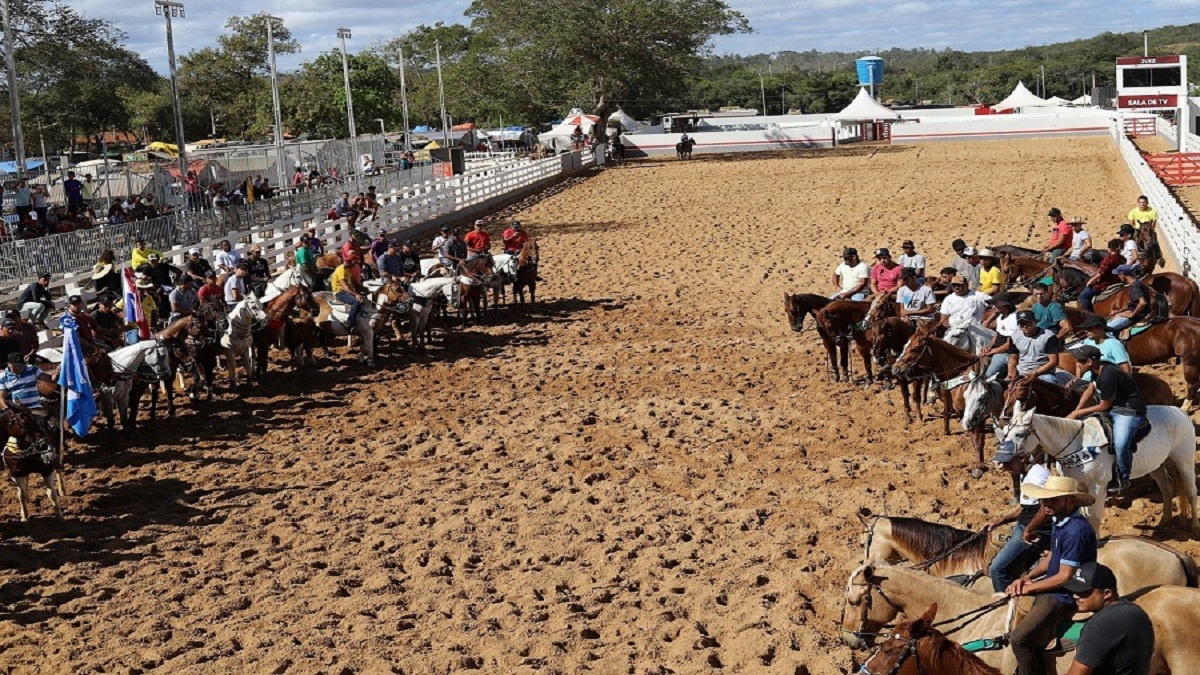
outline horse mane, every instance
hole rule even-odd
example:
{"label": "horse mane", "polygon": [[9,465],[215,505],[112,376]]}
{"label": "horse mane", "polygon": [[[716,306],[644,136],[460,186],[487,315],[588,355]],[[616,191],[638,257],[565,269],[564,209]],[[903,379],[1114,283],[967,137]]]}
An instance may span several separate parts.
{"label": "horse mane", "polygon": [[1066,282],[1072,286],[1081,285],[1091,277],[1086,272],[1078,268],[1071,266],[1061,266],[1058,271],[1064,275]]}
{"label": "horse mane", "polygon": [[536,254],[537,248],[536,239],[530,238],[522,247],[521,251],[518,257],[518,267],[524,266],[528,261],[531,256]]}
{"label": "horse mane", "polygon": [[926,340],[929,347],[939,349],[949,358],[964,362],[963,367],[971,364],[965,362],[973,363],[979,360],[977,356],[968,351],[935,336],[932,333],[924,335],[918,333],[914,335],[914,339],[919,335],[922,339]]}
{"label": "horse mane", "polygon": [[[969,530],[963,530],[947,525],[904,517],[889,517],[893,539],[905,546],[912,555],[918,559],[912,562],[917,563],[937,557],[953,547],[958,546],[977,534]],[[930,566],[930,573],[936,576],[943,570],[965,568],[984,569],[988,566],[987,551],[988,539],[981,536],[957,549],[945,558]]]}
{"label": "horse mane", "polygon": [[[932,666],[940,672],[939,666],[948,667],[948,671],[968,675],[1000,675],[1000,670],[987,664],[956,642],[948,638],[934,627],[926,625],[926,629],[922,635],[913,635],[912,639],[919,640],[927,637],[930,641],[928,657]],[[897,625],[895,632],[898,633],[905,628],[911,629],[912,625],[922,620],[918,619],[911,622],[902,623]]]}

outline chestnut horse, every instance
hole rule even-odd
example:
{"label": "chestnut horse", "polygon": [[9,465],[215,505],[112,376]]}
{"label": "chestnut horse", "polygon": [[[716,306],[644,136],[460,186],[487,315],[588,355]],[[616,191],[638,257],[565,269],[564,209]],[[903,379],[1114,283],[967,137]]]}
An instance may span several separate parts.
{"label": "chestnut horse", "polygon": [[298,285],[289,288],[268,302],[264,308],[267,318],[265,325],[253,333],[253,347],[255,351],[254,366],[254,378],[259,379],[265,376],[271,345],[286,343],[291,353],[295,367],[304,367],[302,344],[296,344],[291,338],[296,334],[291,325],[294,316],[302,311],[314,316],[319,311],[309,287]]}
{"label": "chestnut horse", "polygon": [[[924,421],[923,402],[928,386],[928,381],[922,377],[914,381],[902,376],[892,374],[891,366],[915,331],[912,321],[901,317],[892,316],[880,320],[869,322],[867,336],[871,343],[871,355],[879,371],[880,377],[892,376],[900,387],[906,416],[906,425],[912,423],[912,408],[910,397],[915,403],[918,420]],[[915,398],[909,386],[916,383]]]}
{"label": "chestnut horse", "polygon": [[536,302],[536,288],[537,284],[539,255],[536,239],[529,239],[524,245],[518,258],[516,278],[513,283],[513,292],[521,304],[525,304],[525,297],[524,292],[525,288],[529,288],[530,300],[531,304]]}
{"label": "chestnut horse", "polygon": [[[1040,413],[1056,417],[1065,417],[1076,409],[1083,389],[1076,390],[1032,377],[1022,377],[1011,383],[1005,393],[1005,400],[1002,416],[1006,418],[1017,401],[1021,402],[1024,409],[1037,408]],[[1133,376],[1147,405],[1175,405],[1177,400],[1168,383],[1153,374],[1142,372],[1135,372]]]}
{"label": "chestnut horse", "polygon": [[1186,412],[1195,404],[1200,393],[1200,318],[1186,317],[1176,317],[1152,326],[1132,337],[1125,344],[1131,362],[1134,366],[1168,362],[1173,359],[1177,359],[1182,368],[1187,387],[1184,396],[1185,400],[1182,406]]}
{"label": "chestnut horse", "polygon": [[[863,326],[872,303],[867,302],[838,300],[830,302],[814,314],[819,327],[831,337],[840,352],[840,366],[848,383],[851,379],[849,364],[849,342],[853,341],[863,363],[868,382],[874,378],[870,355],[871,346]],[[835,381],[839,379],[838,366],[833,364]]]}
{"label": "chestnut horse", "polygon": [[898,623],[887,638],[860,668],[860,674],[869,675],[1000,675],[1000,670],[988,665],[956,642],[952,641],[934,627],[938,603],[933,603],[921,616],[914,620]]}
{"label": "chestnut horse", "polygon": [[[1172,272],[1162,272],[1144,277],[1142,281],[1146,286],[1167,298],[1169,316],[1200,316],[1200,288],[1194,280]],[[1054,268],[1055,296],[1062,302],[1077,298],[1091,274],[1081,265],[1076,263]],[[1114,312],[1125,308],[1129,301],[1128,288],[1124,287],[1103,298],[1093,302],[1094,312],[1101,316],[1109,316]]]}
{"label": "chestnut horse", "polygon": [[1005,279],[1011,284],[1036,281],[1044,277],[1052,265],[1039,257],[1029,257],[1007,253],[1001,253],[999,257],[999,266]]}
{"label": "chestnut horse", "polygon": [[473,313],[477,324],[482,324],[483,320],[482,308],[486,306],[486,297],[483,291],[485,286],[490,283],[494,273],[490,257],[485,255],[479,255],[462,263],[457,281],[459,290],[459,305],[458,309],[463,329],[467,326],[469,316]]}
{"label": "chestnut horse", "polygon": [[[825,296],[807,293],[791,295],[784,292],[785,308],[790,328],[795,332],[803,332],[805,317],[812,315],[820,338],[827,353],[829,367],[834,375],[834,381],[841,381],[839,363],[848,364],[848,343],[835,340],[835,336],[827,331],[817,319],[818,312],[833,302]],[[849,381],[849,371],[847,366],[842,367]],[[843,351],[839,360],[839,347]],[[857,303],[865,307],[867,303]]]}

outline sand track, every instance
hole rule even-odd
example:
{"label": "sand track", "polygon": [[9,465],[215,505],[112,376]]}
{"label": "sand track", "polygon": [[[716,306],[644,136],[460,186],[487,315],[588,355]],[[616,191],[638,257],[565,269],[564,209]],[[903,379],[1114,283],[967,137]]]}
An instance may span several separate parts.
{"label": "sand track", "polygon": [[[427,355],[413,359],[386,345],[382,370],[368,375],[348,355],[315,375],[272,370],[269,394],[229,397],[152,426],[136,443],[113,452],[89,445],[73,456],[68,522],[54,523],[42,498],[35,523],[19,525],[11,498],[0,503],[0,654],[14,672],[493,673],[845,672],[852,654],[835,639],[842,585],[862,552],[856,510],[863,506],[975,527],[1007,505],[1003,478],[968,479],[966,441],[930,422],[904,430],[898,393],[828,384],[816,336],[786,330],[781,293],[824,289],[844,244],[867,251],[911,237],[937,268],[957,235],[984,244],[1041,240],[1047,207],[1117,223],[1137,192],[1108,138],[1099,139],[857,148],[786,156],[638,163],[601,174],[527,207],[519,216],[541,240],[544,264],[539,306],[491,315],[489,326],[454,333]],[[1108,512],[1108,531],[1137,531],[1156,521],[1158,506],[1145,499]]]}

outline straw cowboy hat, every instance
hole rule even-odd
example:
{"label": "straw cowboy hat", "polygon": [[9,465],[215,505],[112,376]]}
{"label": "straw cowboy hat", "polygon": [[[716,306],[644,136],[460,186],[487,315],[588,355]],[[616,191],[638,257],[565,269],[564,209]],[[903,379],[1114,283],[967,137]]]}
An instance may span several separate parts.
{"label": "straw cowboy hat", "polygon": [[1021,487],[1023,497],[1030,499],[1046,499],[1065,496],[1071,496],[1075,497],[1076,504],[1080,506],[1091,506],[1095,500],[1093,496],[1085,491],[1082,486],[1076,479],[1065,476],[1050,476],[1043,487],[1030,483],[1023,483]]}
{"label": "straw cowboy hat", "polygon": [[98,264],[94,269],[92,276],[92,280],[98,280],[105,277],[111,273],[114,268],[113,264],[104,263],[106,264]]}
{"label": "straw cowboy hat", "polygon": [[989,248],[985,247],[978,251],[978,256],[982,258],[995,258],[997,257],[993,250]]}
{"label": "straw cowboy hat", "polygon": [[148,277],[143,275],[138,277],[135,281],[135,286],[140,289],[151,289],[155,288],[153,280]]}

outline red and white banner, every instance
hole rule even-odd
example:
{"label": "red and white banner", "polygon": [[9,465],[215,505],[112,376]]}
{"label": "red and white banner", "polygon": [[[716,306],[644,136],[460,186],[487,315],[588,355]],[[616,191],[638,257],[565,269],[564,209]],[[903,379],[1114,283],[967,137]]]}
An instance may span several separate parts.
{"label": "red and white banner", "polygon": [[1140,110],[1163,109],[1174,109],[1178,107],[1178,96],[1174,94],[1161,94],[1157,95],[1122,95],[1118,97],[1117,105],[1118,109],[1135,109]]}
{"label": "red and white banner", "polygon": [[1168,55],[1165,56],[1120,57],[1116,59],[1116,65],[1120,66],[1139,65],[1163,65],[1176,64],[1180,63],[1180,56],[1176,55]]}

